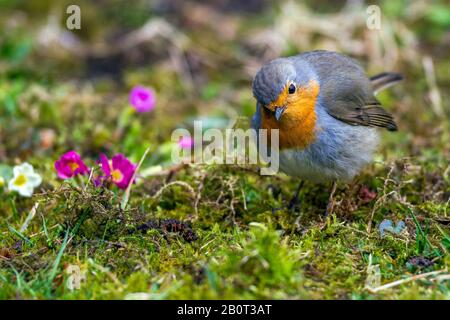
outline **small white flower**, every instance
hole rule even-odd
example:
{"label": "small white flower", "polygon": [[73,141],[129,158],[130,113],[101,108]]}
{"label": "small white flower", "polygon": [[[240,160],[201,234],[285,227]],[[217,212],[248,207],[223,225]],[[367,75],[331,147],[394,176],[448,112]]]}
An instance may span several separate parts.
{"label": "small white flower", "polygon": [[13,191],[17,191],[21,196],[27,197],[31,197],[33,193],[34,188],[40,185],[43,179],[36,173],[34,171],[33,167],[28,163],[26,162],[13,168],[13,178],[9,182],[8,186],[9,190]]}

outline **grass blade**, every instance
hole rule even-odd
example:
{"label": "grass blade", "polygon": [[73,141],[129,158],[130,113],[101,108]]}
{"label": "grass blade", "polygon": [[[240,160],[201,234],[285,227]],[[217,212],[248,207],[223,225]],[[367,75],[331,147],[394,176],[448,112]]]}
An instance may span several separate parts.
{"label": "grass blade", "polygon": [[33,245],[33,243],[29,238],[24,235],[19,231],[12,227],[13,226],[8,225],[8,229],[15,234],[24,241],[28,244]]}
{"label": "grass blade", "polygon": [[47,282],[48,293],[50,293],[51,287],[53,281],[56,276],[61,259],[63,255],[65,249],[68,243],[69,235],[69,229],[67,229],[63,242],[56,258],[53,264],[53,266],[48,279]]}
{"label": "grass blade", "polygon": [[123,196],[123,198],[121,204],[121,209],[124,210],[125,210],[126,207],[129,200],[131,189],[132,186],[138,172],[142,164],[150,150],[150,147],[148,147],[141,158],[134,173],[129,185],[128,186]]}

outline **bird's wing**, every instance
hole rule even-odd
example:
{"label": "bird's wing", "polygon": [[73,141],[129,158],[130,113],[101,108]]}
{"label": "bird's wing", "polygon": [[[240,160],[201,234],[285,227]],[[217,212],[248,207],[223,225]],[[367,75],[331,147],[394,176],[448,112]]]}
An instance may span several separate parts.
{"label": "bird's wing", "polygon": [[334,102],[331,106],[327,106],[327,112],[335,118],[349,124],[355,125],[374,126],[388,129],[390,131],[397,131],[397,126],[392,116],[382,108],[378,101],[370,102],[372,103],[362,103],[358,104],[344,100]]}
{"label": "bird's wing", "polygon": [[327,113],[335,118],[352,125],[359,125],[379,127],[388,129],[390,131],[397,131],[397,126],[393,118],[381,105],[379,101],[375,98],[372,85],[362,69],[355,65],[351,65],[341,62],[339,67],[335,67],[331,73],[325,75],[322,73],[322,82],[320,90],[320,96]]}
{"label": "bird's wing", "polygon": [[374,87],[379,89],[384,84],[396,80],[393,74],[385,74],[382,76],[374,77],[371,82],[358,62],[351,58],[338,53],[320,50],[302,54],[294,59],[307,61],[313,68],[320,80],[320,91],[319,95],[322,105],[328,113],[335,118],[352,125],[356,125],[373,126],[386,128],[391,131],[398,130],[395,122],[390,114],[384,110],[374,95]]}
{"label": "bird's wing", "polygon": [[393,118],[388,112],[384,110],[380,103],[374,96],[371,87],[366,85],[364,80],[359,77],[354,79],[351,74],[338,80],[333,79],[326,84],[323,88],[324,100],[324,106],[328,114],[339,120],[352,125],[359,125],[379,127],[388,129],[390,131],[397,131],[397,126]]}

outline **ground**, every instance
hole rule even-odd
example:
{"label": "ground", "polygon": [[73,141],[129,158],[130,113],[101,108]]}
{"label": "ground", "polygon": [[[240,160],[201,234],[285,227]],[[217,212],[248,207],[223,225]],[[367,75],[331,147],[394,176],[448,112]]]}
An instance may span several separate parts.
{"label": "ground", "polygon": [[[332,299],[450,299],[450,228],[450,139],[449,76],[450,18],[444,1],[426,2],[381,1],[381,30],[366,27],[366,5],[354,7],[323,1],[269,3],[250,1],[245,5],[229,0],[204,4],[196,1],[136,2],[131,6],[117,0],[102,6],[80,0],[82,30],[65,29],[66,7],[49,1],[29,2],[2,1],[0,13],[0,29],[9,31],[0,35],[0,176],[8,174],[12,167],[25,161],[31,163],[44,180],[30,199],[0,187],[0,299]],[[224,128],[229,118],[240,117],[237,125],[246,128],[255,107],[250,84],[255,71],[268,59],[314,49],[327,49],[346,53],[359,60],[370,75],[385,71],[401,72],[406,79],[377,97],[394,116],[400,131],[382,133],[381,144],[374,161],[351,183],[338,185],[334,214],[324,217],[329,186],[305,182],[294,212],[285,209],[299,182],[284,175],[260,176],[256,165],[175,165],[170,162],[171,132],[178,127],[191,130],[193,120],[203,118],[205,125]],[[87,176],[63,181],[57,177],[53,163],[66,151],[74,149],[93,167],[100,154],[123,153],[137,164],[148,147],[150,151],[144,160],[125,207],[124,192],[116,187],[95,188]],[[153,87],[158,98],[154,111],[136,114],[128,103],[128,93],[135,84]],[[391,222],[394,228],[383,228]]]}

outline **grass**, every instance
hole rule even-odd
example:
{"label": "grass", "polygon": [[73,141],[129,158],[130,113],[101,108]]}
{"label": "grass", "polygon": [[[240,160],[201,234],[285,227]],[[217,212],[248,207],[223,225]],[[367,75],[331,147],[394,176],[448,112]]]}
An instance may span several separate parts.
{"label": "grass", "polygon": [[[363,52],[353,51],[335,35],[321,28],[321,21],[350,14],[335,11],[330,1],[321,12],[312,2],[305,6],[283,4],[266,7],[254,14],[213,9],[209,6],[186,6],[175,12],[180,21],[171,25],[179,36],[169,40],[151,39],[117,57],[108,51],[92,65],[90,56],[81,56],[54,43],[51,51],[38,42],[45,0],[40,8],[6,1],[5,8],[0,11],[2,26],[8,24],[10,32],[0,37],[0,175],[9,178],[13,165],[25,161],[31,162],[44,181],[32,198],[23,198],[0,187],[0,299],[377,299],[449,299],[450,231],[449,227],[450,171],[449,77],[448,73],[448,44],[442,43],[449,20],[435,4],[422,11],[426,22],[415,15],[394,21],[398,8],[382,3],[383,21],[397,33],[377,38],[398,56],[393,64],[388,54],[382,59],[372,52],[376,47],[367,46],[364,23],[341,31],[361,45]],[[222,126],[232,117],[240,115],[238,126],[246,127],[254,108],[251,90],[251,75],[267,58],[327,46],[354,55],[371,74],[387,69],[405,74],[405,81],[378,97],[399,123],[398,133],[383,132],[381,145],[374,162],[349,184],[337,186],[335,213],[324,218],[329,186],[306,182],[301,190],[299,204],[294,213],[284,210],[299,182],[284,175],[260,176],[256,166],[187,165],[174,167],[170,162],[171,132],[176,128],[192,128],[193,119],[204,118],[210,126]],[[68,149],[76,149],[92,166],[101,152],[112,155],[121,151],[135,163],[142,160],[137,183],[126,193],[114,187],[103,189],[95,188],[88,177],[63,182],[56,177],[52,163]],[[87,27],[74,33],[82,43],[92,44],[114,34],[114,30],[133,30],[143,25],[138,3],[135,8],[114,8],[115,16],[124,11],[124,18],[102,24],[91,17],[91,12],[104,12],[92,4],[82,2]],[[136,114],[128,105],[128,91],[135,84],[151,85],[157,91],[158,105],[152,113]],[[294,36],[301,23],[293,18],[285,20],[286,8],[306,15],[310,24],[301,37]],[[401,232],[381,235],[378,228],[384,219],[406,224]],[[435,79],[442,104],[430,101],[427,76]],[[210,18],[230,33],[217,32],[216,24],[196,20],[192,12],[199,9]],[[435,74],[425,74],[421,61],[426,55],[432,58]],[[180,39],[187,39],[181,48],[175,43],[171,59],[163,49]],[[21,12],[27,12],[26,23],[13,24]],[[290,40],[283,44],[267,40],[283,36]],[[116,59],[120,60],[120,74],[114,74]],[[69,289],[74,280],[79,280],[79,288]],[[145,52],[145,59],[129,52]],[[292,24],[282,30],[281,20]],[[274,36],[259,40],[261,33]],[[151,13],[171,21],[164,14]],[[392,35],[394,42],[382,42]],[[418,46],[408,45],[412,38]]]}

